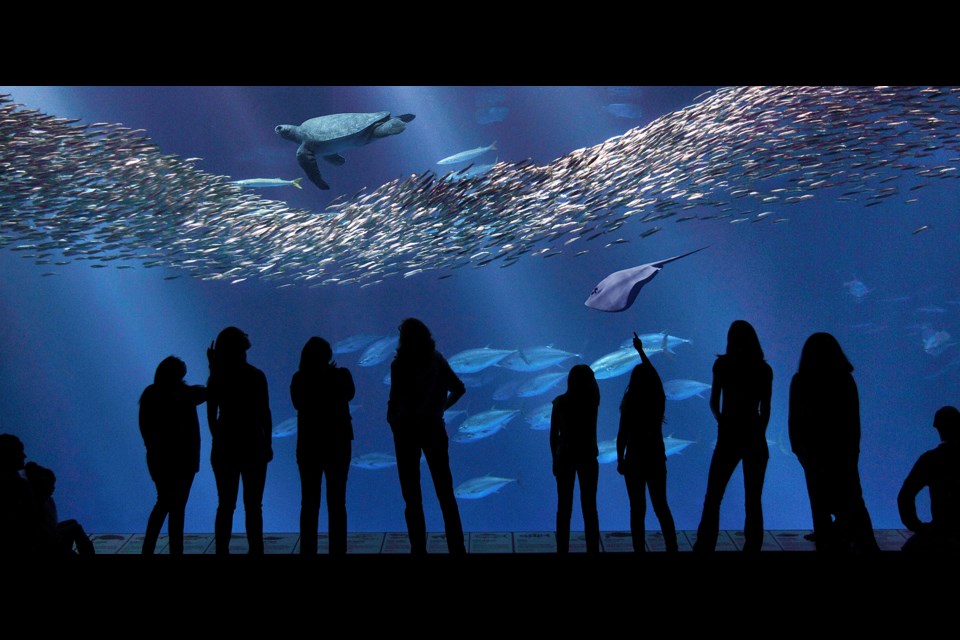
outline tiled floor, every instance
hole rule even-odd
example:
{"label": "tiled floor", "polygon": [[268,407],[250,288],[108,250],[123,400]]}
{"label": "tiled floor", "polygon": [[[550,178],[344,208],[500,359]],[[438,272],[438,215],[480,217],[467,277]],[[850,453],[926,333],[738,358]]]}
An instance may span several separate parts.
{"label": "tiled floor", "polygon": [[[472,554],[530,554],[555,552],[555,537],[553,532],[474,532],[467,534],[468,552]],[[406,533],[355,532],[348,534],[348,554],[404,554],[410,552]],[[93,534],[91,538],[98,554],[140,554],[144,534]],[[763,548],[764,552],[783,552],[814,551],[814,544],[803,537],[810,531],[772,531],[766,531]],[[265,537],[265,549],[268,554],[299,554],[299,533],[267,533]],[[630,552],[634,549],[630,532],[601,532],[602,551],[608,553]],[[214,552],[213,533],[185,534],[184,546],[186,554],[210,554]],[[876,530],[876,536],[882,550],[898,551],[911,534],[907,530]],[[739,551],[743,542],[743,531],[721,531],[716,551]],[[428,537],[428,553],[446,553],[444,533],[431,533]],[[646,549],[655,553],[664,550],[663,538],[659,531],[651,531],[646,533]],[[696,531],[678,531],[680,552],[690,552],[696,537]],[[245,553],[247,549],[246,536],[234,534],[230,550],[235,553]],[[571,552],[585,551],[583,532],[573,532],[571,536]],[[319,534],[318,539],[318,553],[327,553],[327,534]],[[168,553],[166,535],[160,537],[157,547],[158,554]]]}

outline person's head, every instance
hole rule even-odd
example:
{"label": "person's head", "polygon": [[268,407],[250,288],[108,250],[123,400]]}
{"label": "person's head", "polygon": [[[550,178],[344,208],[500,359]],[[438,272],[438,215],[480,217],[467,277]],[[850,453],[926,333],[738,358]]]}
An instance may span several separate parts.
{"label": "person's head", "polygon": [[960,410],[953,406],[943,406],[935,413],[934,422],[934,426],[940,434],[941,440],[946,441],[954,441],[960,438]]}
{"label": "person's head", "polygon": [[399,339],[397,351],[398,355],[409,355],[414,356],[431,354],[435,349],[435,343],[429,329],[421,320],[414,318],[406,318],[399,326]]}
{"label": "person's head", "polygon": [[238,328],[232,326],[224,329],[220,332],[216,340],[215,347],[216,358],[221,362],[245,361],[247,351],[251,345],[248,335]]}
{"label": "person's head", "polygon": [[301,371],[316,371],[330,364],[333,354],[331,346],[325,339],[316,336],[310,338],[302,349],[300,363],[299,367]]}
{"label": "person's head", "polygon": [[17,437],[11,434],[0,434],[0,472],[18,471],[23,469],[26,458],[22,441]]}
{"label": "person's head", "polygon": [[844,353],[837,339],[831,334],[824,332],[819,332],[811,335],[807,340],[802,348],[800,360],[798,367],[798,372],[805,375],[820,375],[829,374],[852,373],[854,369]]}
{"label": "person's head", "polygon": [[156,369],[154,383],[158,385],[171,385],[182,382],[187,372],[187,365],[180,359],[171,355],[160,362]]}
{"label": "person's head", "polygon": [[662,388],[659,382],[659,377],[652,365],[646,366],[641,364],[634,367],[631,373],[630,378],[621,403],[621,410],[627,402],[646,402],[654,399],[653,394],[659,392],[662,397]]}
{"label": "person's head", "polygon": [[578,364],[571,368],[567,380],[567,395],[579,398],[587,398],[596,403],[599,403],[599,388],[593,371],[588,364]]}
{"label": "person's head", "polygon": [[736,320],[728,327],[726,355],[738,360],[747,361],[753,360],[762,361],[764,356],[756,331],[750,323],[744,320]]}
{"label": "person's head", "polygon": [[34,462],[28,462],[25,466],[25,475],[35,493],[44,498],[52,496],[55,490],[56,477],[53,471]]}

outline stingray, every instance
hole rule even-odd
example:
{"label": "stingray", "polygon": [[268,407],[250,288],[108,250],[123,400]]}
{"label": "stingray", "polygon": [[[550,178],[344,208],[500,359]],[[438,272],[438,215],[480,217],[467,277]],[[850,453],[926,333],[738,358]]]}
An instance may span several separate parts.
{"label": "stingray", "polygon": [[674,257],[615,272],[609,275],[597,284],[584,304],[591,308],[603,311],[614,312],[624,311],[631,306],[642,288],[659,273],[664,265],[702,250],[708,247],[702,248]]}

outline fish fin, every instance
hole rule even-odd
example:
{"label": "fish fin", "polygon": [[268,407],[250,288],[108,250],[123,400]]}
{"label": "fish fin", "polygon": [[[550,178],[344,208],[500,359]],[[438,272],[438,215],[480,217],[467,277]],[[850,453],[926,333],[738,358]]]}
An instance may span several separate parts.
{"label": "fish fin", "polygon": [[290,182],[292,182],[293,186],[299,189],[302,189],[302,186],[300,184],[303,178],[301,177],[299,178],[294,179]]}
{"label": "fish fin", "polygon": [[496,147],[497,141],[495,141],[487,148],[488,152],[490,150],[497,150],[497,145]]}
{"label": "fish fin", "polygon": [[345,159],[342,155],[338,154],[331,154],[323,156],[326,161],[336,166],[341,166],[345,163]]}
{"label": "fish fin", "polygon": [[301,145],[298,149],[296,157],[299,164],[306,174],[309,179],[319,188],[323,190],[330,190],[329,185],[323,180],[322,175],[317,165],[315,154],[304,145]]}
{"label": "fish fin", "polygon": [[404,114],[397,116],[400,120],[406,123],[408,123],[415,119],[416,116],[413,114]]}

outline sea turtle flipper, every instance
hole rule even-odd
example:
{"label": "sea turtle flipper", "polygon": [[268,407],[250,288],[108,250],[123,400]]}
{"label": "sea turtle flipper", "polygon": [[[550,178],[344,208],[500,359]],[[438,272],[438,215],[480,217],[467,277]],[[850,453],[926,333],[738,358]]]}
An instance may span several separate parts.
{"label": "sea turtle flipper", "polygon": [[415,115],[413,114],[404,114],[402,115],[396,116],[401,120],[406,123],[408,123],[415,119]]}
{"label": "sea turtle flipper", "polygon": [[338,154],[332,154],[323,156],[326,161],[336,166],[340,166],[345,163],[345,159],[342,155]]}
{"label": "sea turtle flipper", "polygon": [[305,145],[301,144],[297,151],[297,160],[299,164],[311,181],[318,187],[323,190],[330,190],[329,185],[324,181],[317,165],[315,154],[309,149]]}

